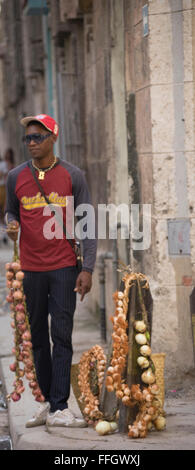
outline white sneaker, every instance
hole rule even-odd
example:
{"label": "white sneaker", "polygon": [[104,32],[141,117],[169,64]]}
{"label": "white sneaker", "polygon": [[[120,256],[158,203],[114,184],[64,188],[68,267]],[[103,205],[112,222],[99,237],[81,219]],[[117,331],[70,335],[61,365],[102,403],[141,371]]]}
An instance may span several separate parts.
{"label": "white sneaker", "polygon": [[28,428],[32,427],[46,424],[46,420],[50,407],[50,403],[48,402],[42,402],[44,403],[40,403],[35,414],[32,418],[27,421],[25,426]]}
{"label": "white sneaker", "polygon": [[57,426],[74,428],[77,427],[87,427],[87,424],[85,420],[81,418],[76,418],[72,412],[67,408],[63,410],[57,410],[56,412],[52,413],[48,413],[46,421],[46,425],[49,426]]}

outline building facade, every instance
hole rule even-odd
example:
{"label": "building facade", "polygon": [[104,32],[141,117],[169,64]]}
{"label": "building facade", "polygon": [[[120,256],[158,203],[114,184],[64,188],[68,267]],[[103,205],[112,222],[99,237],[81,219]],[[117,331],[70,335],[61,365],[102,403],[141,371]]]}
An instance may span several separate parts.
{"label": "building facade", "polygon": [[56,154],[72,162],[84,170],[91,190],[93,205],[97,208],[98,204],[127,204],[131,212],[132,205],[139,204],[141,221],[144,205],[149,205],[151,209],[151,244],[143,250],[131,231],[129,239],[122,239],[119,225],[117,239],[100,239],[92,293],[89,295],[92,312],[106,309],[108,339],[111,331],[110,316],[113,312],[112,294],[119,284],[120,279],[116,269],[116,258],[131,266],[133,270],[144,273],[148,278],[153,299],[153,323],[152,344],[153,352],[166,352],[166,374],[167,384],[175,386],[194,371],[194,348],[190,296],[195,283],[195,164],[194,133],[195,91],[195,0],[58,0],[40,1],[40,9],[34,14],[32,0],[7,0],[1,1],[0,42],[0,131],[2,146],[1,152],[11,145],[15,150],[18,163],[28,157],[21,143],[22,131],[19,121],[22,116],[45,112],[54,116],[59,123],[61,132],[56,147]]}

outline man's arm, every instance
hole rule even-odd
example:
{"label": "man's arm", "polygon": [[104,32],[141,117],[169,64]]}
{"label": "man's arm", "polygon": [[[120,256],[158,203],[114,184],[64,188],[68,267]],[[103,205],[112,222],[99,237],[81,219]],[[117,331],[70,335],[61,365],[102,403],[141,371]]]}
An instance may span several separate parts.
{"label": "man's arm", "polygon": [[14,241],[16,241],[18,236],[20,218],[19,215],[19,201],[15,193],[15,180],[14,175],[11,171],[8,175],[6,186],[6,197],[5,218],[5,222],[7,225],[8,230],[7,232],[9,237]]}
{"label": "man's arm", "polygon": [[[87,223],[91,225],[91,229],[87,231],[91,233],[90,237],[87,236],[82,239],[83,251],[83,270],[92,273],[95,265],[97,248],[97,240],[95,228],[92,224],[95,224],[95,217],[92,216],[95,215],[92,207],[91,216],[89,212],[87,219]],[[73,186],[74,206],[75,212],[80,204],[84,204],[92,206],[90,194],[86,180],[82,171],[78,170],[73,181]],[[77,216],[78,220],[82,220],[83,216]]]}
{"label": "man's arm", "polygon": [[[95,263],[96,258],[97,246],[97,239],[95,235],[95,227],[91,227],[91,235],[94,231],[94,238],[90,237],[90,238],[87,237],[82,240],[83,252],[83,265],[82,270],[77,279],[76,284],[76,288],[75,290],[81,294],[81,300],[83,300],[85,294],[89,292],[92,286],[92,275]],[[86,181],[82,171],[78,170],[75,174],[73,180],[74,209],[76,210],[80,204],[87,204],[91,205],[91,199]],[[95,223],[95,218],[92,217],[88,218],[88,223],[92,224]],[[77,219],[81,220],[82,216]]]}

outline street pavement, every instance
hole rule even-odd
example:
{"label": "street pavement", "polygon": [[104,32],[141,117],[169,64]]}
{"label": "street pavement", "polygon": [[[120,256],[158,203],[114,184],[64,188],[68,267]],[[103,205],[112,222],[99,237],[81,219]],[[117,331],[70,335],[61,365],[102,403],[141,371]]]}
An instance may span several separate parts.
{"label": "street pavement", "polygon": [[[15,403],[12,401],[8,402],[9,432],[11,436],[13,449],[18,450],[78,450],[138,450],[195,450],[195,393],[191,388],[188,392],[176,394],[176,398],[172,398],[173,393],[169,390],[165,400],[164,410],[165,409],[167,422],[165,431],[159,432],[154,430],[148,433],[146,439],[131,439],[125,434],[115,433],[100,437],[92,427],[79,429],[55,428],[49,433],[44,425],[34,428],[25,428],[25,423],[33,414],[37,406],[26,381],[24,379],[25,390],[20,401]],[[11,392],[14,375],[9,369],[9,364],[13,362],[12,350],[13,344],[13,331],[10,325],[9,307],[5,301],[6,290],[5,285],[5,263],[12,260],[12,241],[5,245],[0,242],[0,363],[2,378],[5,384],[7,394]],[[78,363],[82,353],[96,344],[102,345],[107,353],[107,347],[101,341],[99,320],[90,311],[88,305],[88,297],[82,303],[78,300],[75,314],[73,338],[73,363]],[[82,416],[71,387],[69,407],[77,416]],[[1,412],[0,414],[0,425],[1,423]],[[88,296],[93,295],[91,292]]]}

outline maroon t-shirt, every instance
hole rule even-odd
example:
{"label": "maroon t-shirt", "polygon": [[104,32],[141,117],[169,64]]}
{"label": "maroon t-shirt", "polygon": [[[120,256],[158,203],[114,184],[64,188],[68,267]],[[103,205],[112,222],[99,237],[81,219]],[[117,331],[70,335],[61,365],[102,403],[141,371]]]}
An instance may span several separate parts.
{"label": "maroon t-shirt", "polygon": [[[18,220],[21,226],[20,243],[20,254],[21,266],[23,270],[34,271],[47,271],[69,266],[74,266],[76,263],[76,257],[72,247],[64,235],[63,230],[59,231],[59,239],[55,236],[51,239],[51,233],[56,227],[56,220],[53,213],[52,214],[34,179],[27,161],[9,172],[7,182],[6,221]],[[90,197],[87,185],[82,171],[75,166],[58,158],[56,165],[50,170],[45,173],[45,177],[40,182],[46,195],[51,203],[60,207],[62,211],[64,224],[66,224],[67,196],[74,196],[74,210],[81,204],[90,204]],[[94,267],[96,255],[96,240],[87,238],[83,240],[83,269],[92,272]],[[52,217],[53,223],[49,223],[49,240],[46,229],[47,223]],[[48,215],[44,215],[44,211],[47,206]],[[36,173],[38,177],[38,171]]]}

